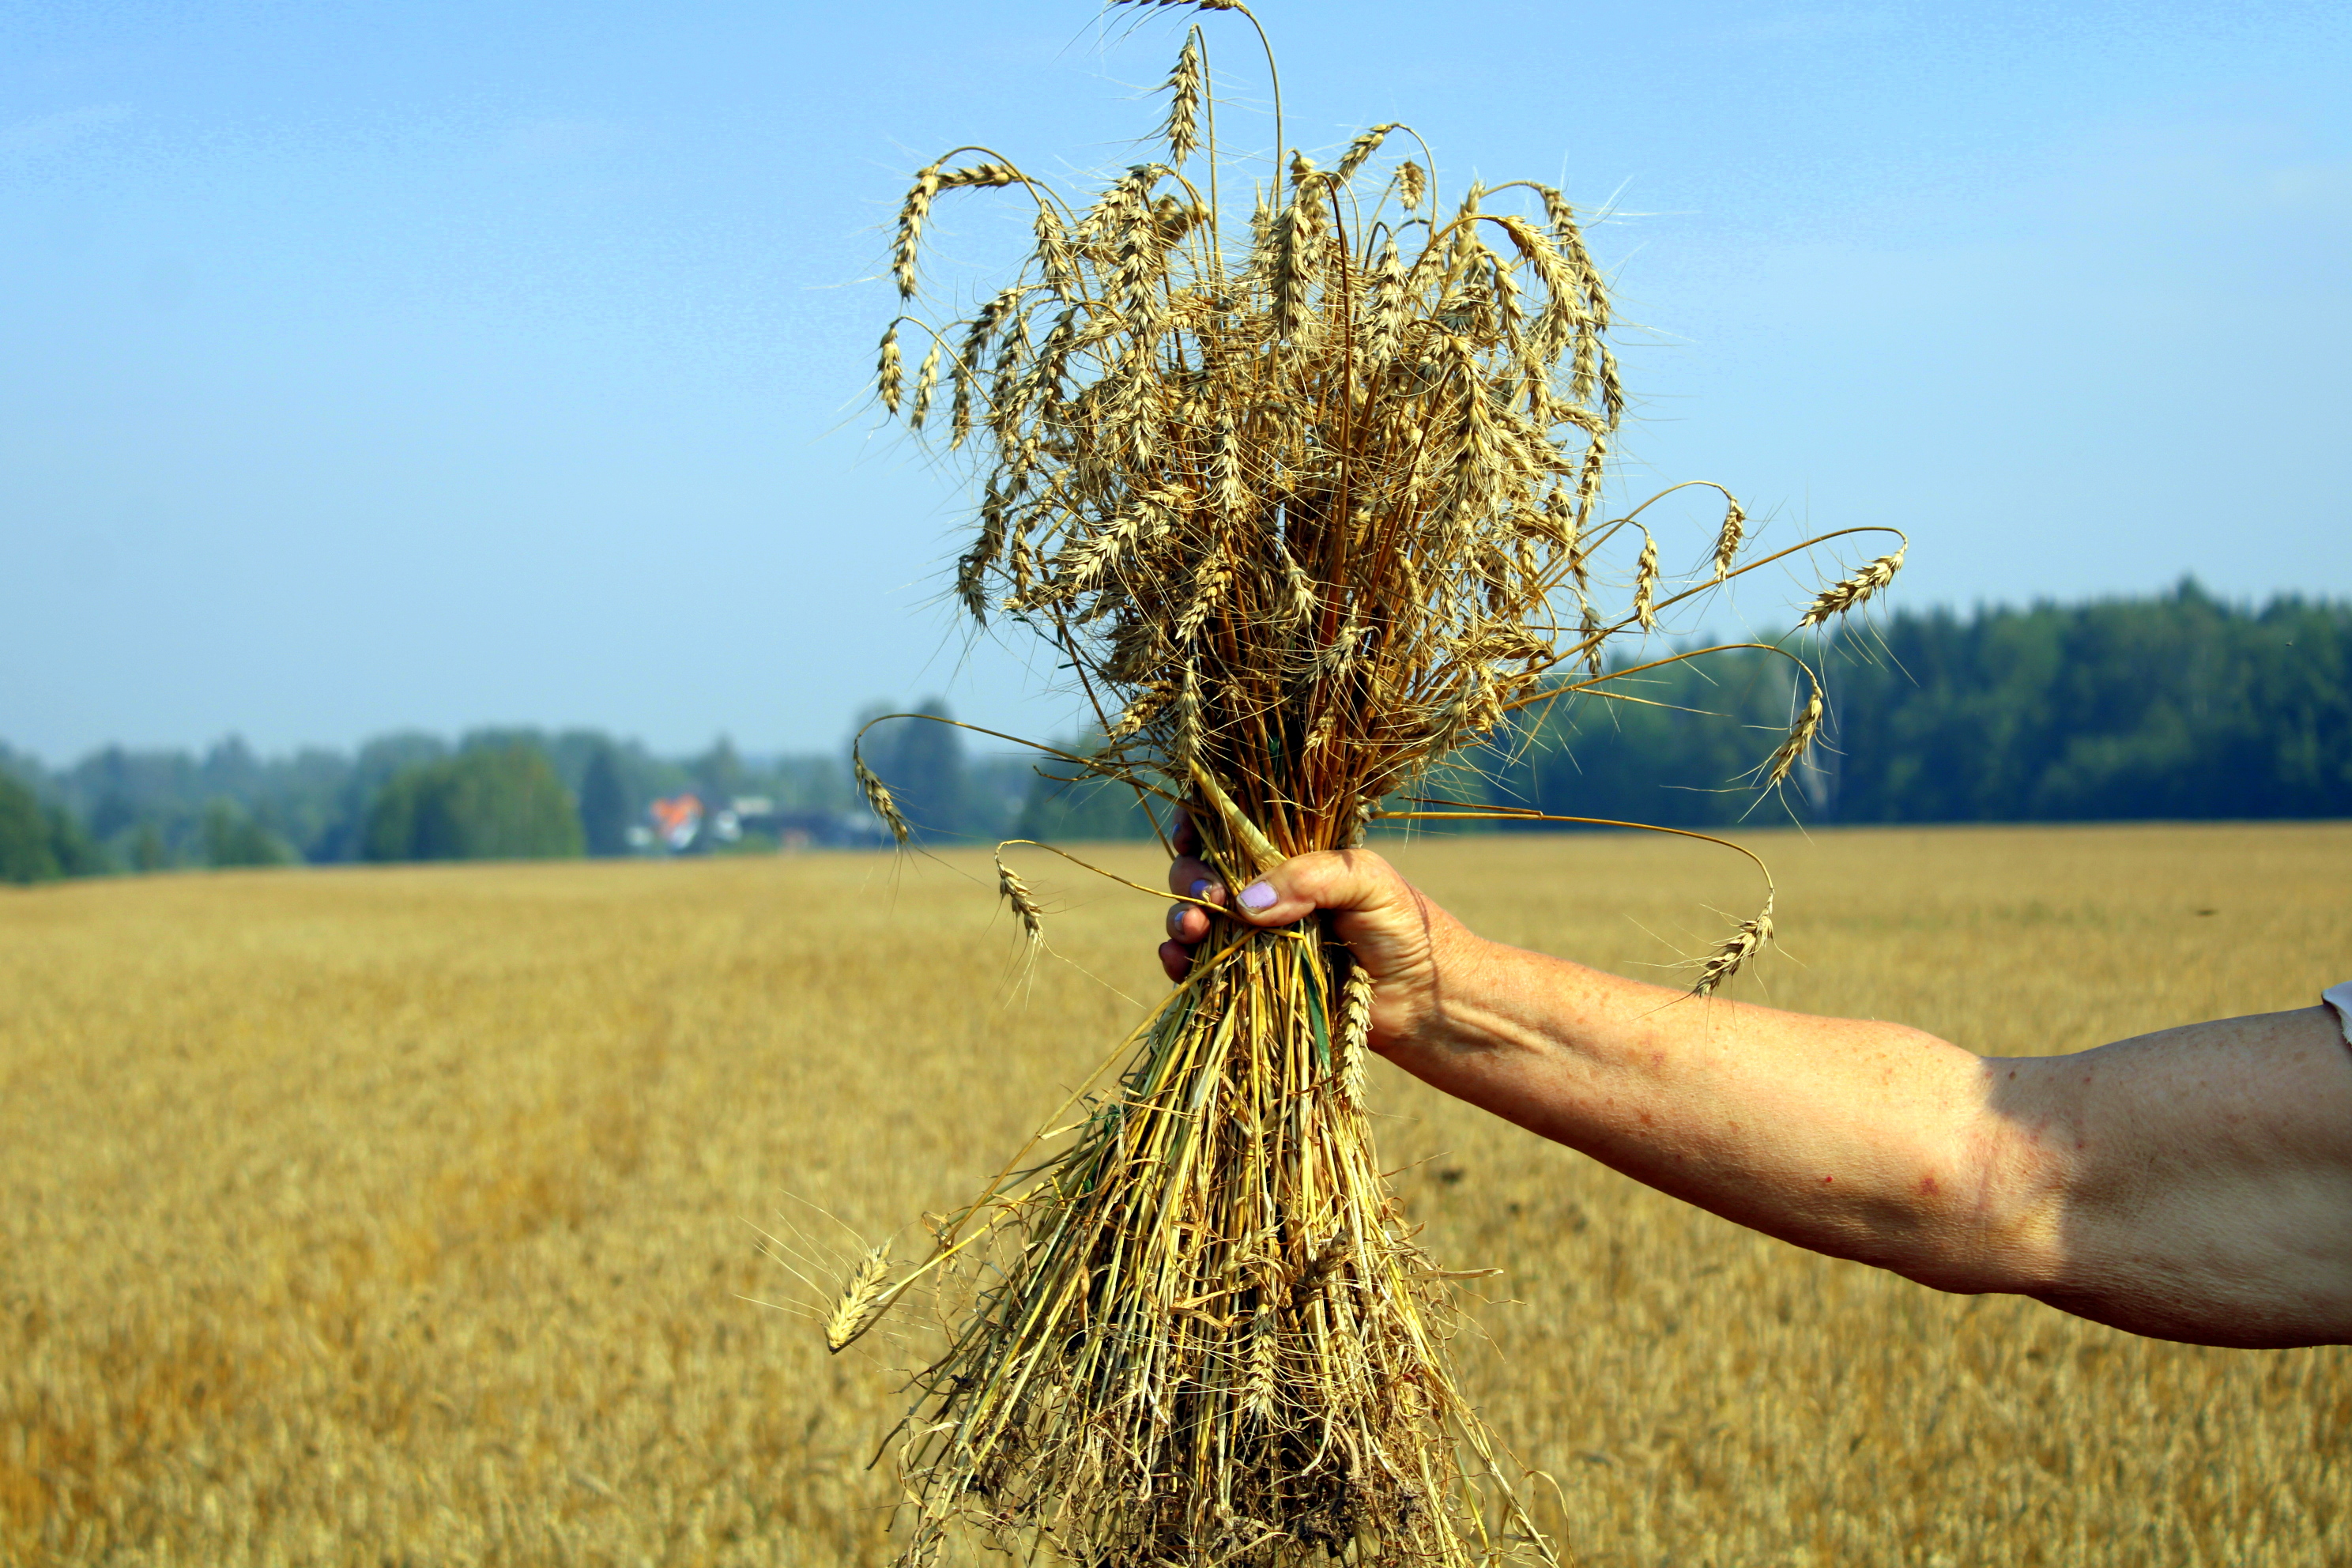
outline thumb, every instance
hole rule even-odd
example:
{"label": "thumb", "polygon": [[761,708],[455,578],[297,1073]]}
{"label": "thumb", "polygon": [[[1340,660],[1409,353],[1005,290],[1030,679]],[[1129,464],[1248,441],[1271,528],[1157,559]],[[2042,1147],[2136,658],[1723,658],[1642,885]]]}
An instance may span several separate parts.
{"label": "thumb", "polygon": [[1375,858],[1354,851],[1318,851],[1295,857],[1244,889],[1231,901],[1232,911],[1259,927],[1290,924],[1318,910],[1339,911],[1370,910],[1394,901],[1394,874],[1380,875],[1386,866]]}

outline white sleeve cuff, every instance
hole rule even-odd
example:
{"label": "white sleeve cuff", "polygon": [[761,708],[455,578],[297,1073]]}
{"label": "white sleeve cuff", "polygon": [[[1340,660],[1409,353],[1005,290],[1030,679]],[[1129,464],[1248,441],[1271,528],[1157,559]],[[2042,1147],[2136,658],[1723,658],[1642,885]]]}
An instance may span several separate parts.
{"label": "white sleeve cuff", "polygon": [[2347,1043],[2352,1045],[2352,980],[2329,988],[2323,993],[2323,1002],[2334,1008]]}

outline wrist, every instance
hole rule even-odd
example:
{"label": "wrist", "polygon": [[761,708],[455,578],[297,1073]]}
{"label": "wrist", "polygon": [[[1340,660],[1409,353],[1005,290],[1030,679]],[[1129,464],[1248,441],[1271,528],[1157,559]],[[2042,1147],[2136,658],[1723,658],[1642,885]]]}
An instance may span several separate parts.
{"label": "wrist", "polygon": [[1510,989],[1504,981],[1513,960],[1526,955],[1457,927],[1435,939],[1423,1012],[1410,1037],[1410,1045],[1446,1057],[1487,1055],[1521,1043],[1496,1005],[1499,995]]}

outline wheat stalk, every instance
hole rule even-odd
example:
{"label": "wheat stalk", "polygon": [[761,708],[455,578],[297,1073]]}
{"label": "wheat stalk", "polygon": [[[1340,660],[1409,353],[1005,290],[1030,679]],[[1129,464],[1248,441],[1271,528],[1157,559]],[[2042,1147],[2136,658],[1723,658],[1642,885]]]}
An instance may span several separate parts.
{"label": "wheat stalk", "polygon": [[[1193,26],[1166,82],[1165,160],[1137,162],[1086,201],[1066,200],[998,154],[919,170],[901,207],[891,267],[902,295],[917,293],[921,241],[934,199],[957,188],[1018,188],[1035,207],[1034,245],[1019,276],[961,320],[941,322],[907,403],[894,321],[877,365],[879,403],[916,423],[947,376],[950,451],[972,445],[981,500],[955,593],[973,616],[1014,616],[1052,641],[1108,737],[1080,770],[1191,811],[1217,876],[1237,888],[1294,854],[1352,846],[1377,817],[1481,814],[1382,808],[1452,753],[1503,734],[1513,714],[1689,656],[1610,668],[1612,639],[1659,631],[1673,606],[1780,557],[1742,562],[1746,517],[1731,498],[1703,570],[1677,587],[1647,522],[1600,513],[1606,463],[1622,407],[1606,285],[1563,194],[1533,182],[1470,189],[1446,213],[1421,161],[1390,159],[1404,125],[1368,129],[1328,168],[1283,142],[1277,102],[1273,170],[1239,223],[1223,214],[1207,41]],[[1556,1561],[1446,1364],[1454,1276],[1428,1264],[1381,1175],[1364,1108],[1372,987],[1319,919],[1280,931],[1241,927],[1215,913],[1191,974],[1129,1041],[1117,1082],[937,1229],[930,1279],[967,1291],[901,1432],[909,1563],[928,1561],[961,1521],[1010,1549],[1091,1564],[1354,1564],[1456,1568],[1513,1555]],[[1699,991],[1715,991],[1771,938],[1770,900],[1700,965]],[[1596,560],[1639,541],[1622,615],[1595,604]],[[1762,771],[1779,784],[1821,724],[1818,680],[1809,707]],[[1823,594],[1835,615],[1882,587],[1900,552]],[[1037,901],[999,854],[999,890],[1037,942]],[[907,829],[888,790],[858,761],[858,788],[903,843]],[[1574,630],[1556,621],[1555,601],[1573,595]]]}
{"label": "wheat stalk", "polygon": [[1358,1110],[1365,1109],[1367,1093],[1366,1065],[1370,1051],[1370,1014],[1373,996],[1373,984],[1360,967],[1350,965],[1345,984],[1339,1053],[1338,1079],[1341,1093],[1349,1104]]}

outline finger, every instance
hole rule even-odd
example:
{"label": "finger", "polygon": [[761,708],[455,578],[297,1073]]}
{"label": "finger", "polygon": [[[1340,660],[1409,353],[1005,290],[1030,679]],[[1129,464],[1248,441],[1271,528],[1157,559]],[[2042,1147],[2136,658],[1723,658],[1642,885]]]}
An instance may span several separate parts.
{"label": "finger", "polygon": [[1195,944],[1206,938],[1209,931],[1209,918],[1198,906],[1180,903],[1170,907],[1165,922],[1171,940],[1189,945]]}
{"label": "finger", "polygon": [[1196,856],[1202,847],[1202,841],[1190,816],[1189,810],[1180,808],[1176,816],[1172,838],[1173,847],[1181,856]]}
{"label": "finger", "polygon": [[1391,900],[1396,879],[1376,857],[1354,851],[1324,851],[1296,857],[1240,891],[1228,904],[1241,915],[1259,926],[1293,923],[1317,910],[1354,910],[1376,908]]}
{"label": "finger", "polygon": [[1181,982],[1188,973],[1193,958],[1192,949],[1178,942],[1171,941],[1160,944],[1158,952],[1165,973],[1171,982]]}
{"label": "finger", "polygon": [[1171,891],[1191,898],[1203,899],[1211,902],[1223,902],[1224,890],[1213,868],[1199,858],[1187,856],[1171,862],[1168,880]]}

